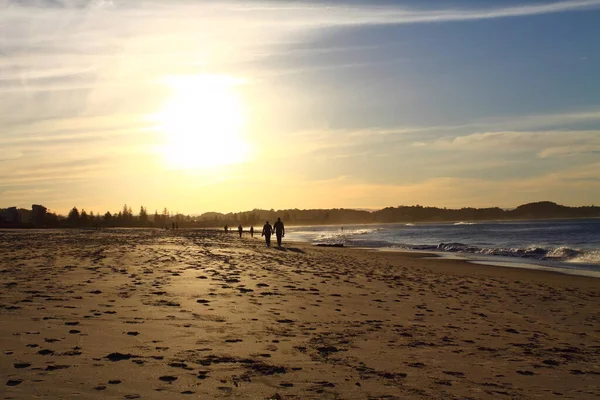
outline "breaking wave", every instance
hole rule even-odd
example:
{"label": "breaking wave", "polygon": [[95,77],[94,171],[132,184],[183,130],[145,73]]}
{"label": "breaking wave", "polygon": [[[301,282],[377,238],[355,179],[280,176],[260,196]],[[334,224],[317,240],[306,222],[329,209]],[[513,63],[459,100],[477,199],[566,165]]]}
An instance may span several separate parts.
{"label": "breaking wave", "polygon": [[516,257],[541,260],[549,260],[590,264],[600,264],[600,250],[587,250],[575,249],[564,246],[553,248],[547,248],[535,246],[508,248],[490,248],[473,246],[461,243],[442,243],[436,246],[423,245],[411,246],[406,246],[406,248],[414,250],[436,251],[477,254],[495,256]]}
{"label": "breaking wave", "polygon": [[363,237],[371,234],[381,232],[385,230],[384,228],[365,228],[361,229],[349,229],[330,232],[321,232],[312,242],[316,244],[342,244],[346,246],[363,247],[372,247],[376,248],[381,247],[388,247],[392,246],[392,243],[382,240],[370,238],[368,239]]}

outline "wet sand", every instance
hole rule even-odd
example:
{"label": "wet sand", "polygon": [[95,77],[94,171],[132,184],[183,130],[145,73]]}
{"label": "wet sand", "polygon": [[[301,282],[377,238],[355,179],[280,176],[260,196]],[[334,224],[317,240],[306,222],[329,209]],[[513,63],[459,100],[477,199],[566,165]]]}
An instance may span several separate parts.
{"label": "wet sand", "polygon": [[553,398],[586,399],[600,397],[600,279],[510,268],[475,265],[456,260],[431,260],[418,254],[382,252],[342,248],[320,248],[288,242],[283,249],[266,248],[260,238],[204,231],[113,230],[95,231],[62,230],[58,231],[0,231],[0,399],[60,398],[65,399],[184,399],[188,398],[283,399],[544,399]]}

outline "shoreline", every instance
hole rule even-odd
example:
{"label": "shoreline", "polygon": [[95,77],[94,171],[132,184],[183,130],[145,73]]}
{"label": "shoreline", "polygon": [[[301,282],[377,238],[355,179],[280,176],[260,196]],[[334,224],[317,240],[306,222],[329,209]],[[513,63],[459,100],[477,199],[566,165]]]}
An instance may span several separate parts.
{"label": "shoreline", "polygon": [[[548,261],[557,263],[561,261],[547,260],[541,260],[530,258],[524,259],[518,256],[482,255],[470,253],[452,252],[432,252],[406,249],[391,249],[384,248],[375,250],[385,252],[415,253],[422,254],[428,257],[439,259],[463,261],[469,264],[474,264],[483,267],[491,267],[507,269],[517,269],[573,276],[598,279],[600,278],[600,271],[575,268],[570,268],[558,266],[552,266],[544,265],[544,261]],[[586,265],[594,266],[597,264],[581,264]],[[564,264],[571,265],[565,262],[562,262]]]}
{"label": "shoreline", "polygon": [[[349,251],[364,252],[378,257],[377,254],[388,255],[387,260],[393,262],[396,266],[405,263],[409,259],[416,268],[424,268],[430,271],[456,275],[475,276],[500,278],[537,281],[561,285],[566,284],[573,284],[580,286],[600,289],[600,280],[595,280],[599,277],[564,273],[560,271],[535,269],[531,268],[512,267],[490,264],[481,264],[462,258],[444,257],[447,253],[441,253],[398,249],[393,250],[372,248],[354,247],[318,247],[306,242],[294,241],[287,242],[299,248],[308,249],[314,247],[338,252]],[[452,257],[455,253],[448,253]]]}

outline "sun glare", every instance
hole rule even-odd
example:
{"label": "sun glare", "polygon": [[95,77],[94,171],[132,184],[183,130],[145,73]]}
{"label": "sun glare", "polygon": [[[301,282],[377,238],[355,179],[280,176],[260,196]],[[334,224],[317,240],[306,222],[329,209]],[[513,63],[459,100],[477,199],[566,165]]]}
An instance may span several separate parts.
{"label": "sun glare", "polygon": [[166,84],[174,91],[161,111],[156,115],[164,140],[161,151],[168,165],[173,168],[182,169],[211,168],[245,161],[249,155],[249,147],[243,136],[245,124],[245,108],[235,88],[244,82],[227,76],[215,75],[199,75],[195,76],[172,77],[165,80]]}

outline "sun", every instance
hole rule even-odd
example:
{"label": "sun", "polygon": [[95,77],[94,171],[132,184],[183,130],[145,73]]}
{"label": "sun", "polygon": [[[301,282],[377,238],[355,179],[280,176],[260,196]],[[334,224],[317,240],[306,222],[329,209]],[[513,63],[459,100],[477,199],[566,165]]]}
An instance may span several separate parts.
{"label": "sun", "polygon": [[249,145],[243,137],[246,119],[244,106],[236,89],[243,81],[220,75],[194,75],[196,76],[171,77],[165,80],[173,93],[157,116],[158,127],[164,138],[161,152],[167,164],[172,168],[183,169],[211,168],[245,161],[249,154]]}

